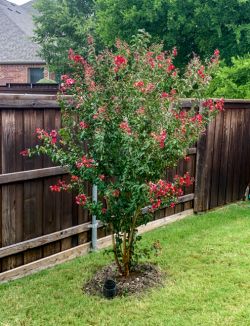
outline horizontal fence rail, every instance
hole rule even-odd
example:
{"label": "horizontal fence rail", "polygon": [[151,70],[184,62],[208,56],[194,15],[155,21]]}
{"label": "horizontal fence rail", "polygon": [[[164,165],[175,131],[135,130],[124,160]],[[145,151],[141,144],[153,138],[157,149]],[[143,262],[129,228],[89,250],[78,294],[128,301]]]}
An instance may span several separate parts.
{"label": "horizontal fence rail", "polygon": [[[0,214],[0,279],[6,280],[17,275],[25,275],[33,269],[37,270],[77,256],[89,250],[90,246],[90,227],[91,217],[86,209],[81,209],[75,204],[73,195],[69,193],[50,193],[49,186],[56,183],[58,177],[67,178],[67,167],[54,166],[47,157],[35,157],[31,159],[18,155],[22,149],[35,146],[36,142],[34,131],[37,127],[49,130],[61,128],[60,108],[58,104],[56,95],[28,94],[0,94],[0,124],[1,132],[0,136],[1,148],[0,201],[1,205]],[[182,175],[188,171],[195,179],[195,186],[186,189],[184,196],[179,198],[179,204],[174,208],[165,207],[155,213],[155,220],[153,225],[160,225],[171,216],[189,212],[194,208],[197,213],[241,198],[245,187],[250,181],[249,169],[246,162],[250,159],[249,137],[250,113],[250,101],[234,100],[226,100],[224,112],[219,114],[213,123],[209,127],[206,134],[202,136],[196,146],[188,150],[189,161],[180,161],[177,167],[167,171],[167,178],[171,181],[176,174]],[[98,241],[100,248],[107,240],[108,230],[99,223],[98,232]],[[183,103],[183,108],[190,108],[193,99],[185,99]],[[87,193],[91,196],[91,185],[86,184]]]}

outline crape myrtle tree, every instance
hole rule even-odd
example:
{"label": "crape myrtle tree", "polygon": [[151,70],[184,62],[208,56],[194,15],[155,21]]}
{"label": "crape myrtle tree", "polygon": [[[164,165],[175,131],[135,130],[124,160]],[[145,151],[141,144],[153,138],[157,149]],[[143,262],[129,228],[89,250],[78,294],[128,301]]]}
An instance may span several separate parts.
{"label": "crape myrtle tree", "polygon": [[[162,44],[154,44],[148,47],[150,36],[142,30],[138,35],[134,36],[130,44],[117,39],[115,51],[107,49],[97,55],[95,51],[95,47],[92,37],[88,38],[89,47],[88,56],[84,58],[70,50],[69,57],[72,74],[62,76],[61,94],[59,98],[62,112],[62,129],[49,131],[37,129],[38,145],[34,148],[24,150],[23,155],[46,154],[56,163],[67,167],[71,177],[71,183],[60,179],[57,184],[50,187],[55,192],[76,190],[78,194],[75,198],[77,204],[87,208],[109,227],[111,231],[115,261],[121,274],[127,277],[137,262],[138,254],[137,242],[140,238],[137,232],[138,226],[147,223],[152,217],[155,210],[167,205],[174,207],[183,192],[183,187],[192,184],[193,180],[187,172],[184,176],[176,176],[173,182],[166,181],[166,168],[175,166],[180,158],[186,157],[188,147],[194,143],[212,117],[223,108],[223,101],[203,100],[203,94],[210,80],[210,73],[218,63],[219,51],[216,50],[210,60],[203,66],[198,57],[193,57],[182,76],[172,63],[178,52],[175,48],[169,52],[164,52]],[[99,194],[104,199],[94,204],[86,194],[85,181],[97,185]],[[180,98],[194,96],[191,109],[183,112]],[[70,94],[70,98],[63,95]]]}

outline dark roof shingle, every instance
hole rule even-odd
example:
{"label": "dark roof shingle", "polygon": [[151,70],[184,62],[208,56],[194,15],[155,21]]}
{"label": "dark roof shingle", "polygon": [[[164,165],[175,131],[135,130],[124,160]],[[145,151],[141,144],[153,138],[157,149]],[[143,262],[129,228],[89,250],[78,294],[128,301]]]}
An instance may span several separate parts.
{"label": "dark roof shingle", "polygon": [[20,6],[18,6],[5,0],[0,0],[0,63],[41,63],[45,61],[40,58],[38,54],[39,47],[31,38],[33,35],[33,29],[34,27],[31,14],[30,14],[24,9]]}

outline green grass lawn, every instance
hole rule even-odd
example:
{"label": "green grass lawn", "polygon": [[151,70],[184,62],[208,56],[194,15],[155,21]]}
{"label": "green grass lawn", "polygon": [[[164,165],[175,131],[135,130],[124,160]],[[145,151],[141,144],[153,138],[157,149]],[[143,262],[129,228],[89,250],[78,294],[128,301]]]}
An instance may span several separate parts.
{"label": "green grass lawn", "polygon": [[110,258],[104,256],[102,252],[92,254],[25,278],[5,284],[0,285],[0,326],[25,325],[45,326],[52,325],[60,326],[77,325],[141,325],[155,326],[210,325],[222,326],[227,325],[250,326],[250,203],[238,203],[201,215],[190,217],[144,235],[143,240],[149,243],[159,239],[164,248],[161,256],[152,258],[167,274],[165,286],[151,290],[139,297],[130,297],[116,298],[110,301],[97,297],[90,297],[83,294],[81,290],[83,282],[87,280],[99,268],[110,262]]}

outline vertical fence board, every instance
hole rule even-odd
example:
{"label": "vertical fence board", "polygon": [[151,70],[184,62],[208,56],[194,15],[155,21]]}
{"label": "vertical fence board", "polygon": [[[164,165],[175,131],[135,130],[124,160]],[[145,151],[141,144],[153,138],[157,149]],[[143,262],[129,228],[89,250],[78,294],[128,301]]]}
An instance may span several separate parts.
{"label": "vertical fence board", "polygon": [[219,184],[218,201],[218,205],[220,206],[225,204],[226,202],[227,176],[228,164],[228,160],[230,157],[230,142],[229,144],[230,135],[231,117],[232,113],[231,110],[228,110],[224,112],[223,118],[223,129],[222,144],[220,153],[221,159],[220,158],[219,179]]}
{"label": "vertical fence board", "polygon": [[[40,199],[42,196],[41,182],[36,180],[32,180],[24,183],[24,241],[42,235],[41,206]],[[24,110],[24,127],[23,131],[24,139],[24,148],[28,148],[36,145],[37,141],[35,134],[35,130],[38,126],[37,127],[37,122],[41,124],[41,113],[39,116],[39,111],[35,110]],[[35,248],[24,253],[24,262],[27,263],[31,262],[40,258],[42,258],[42,252],[41,248]],[[42,163],[39,157],[35,157],[34,159],[26,158],[24,160],[24,170],[29,170],[42,167]],[[39,117],[38,121],[37,120],[37,116]]]}
{"label": "vertical fence board", "polygon": [[[49,186],[56,183],[59,177],[52,178],[45,178],[44,181],[43,212],[43,230],[44,234],[48,234],[57,231],[60,227],[60,223],[58,220],[58,216],[56,212],[56,208],[59,200],[57,194],[50,192]],[[56,116],[56,110],[44,110],[44,129],[50,131],[55,128]],[[43,249],[43,253],[44,257],[49,255],[54,254],[60,251],[60,242],[56,242],[51,244],[46,245]],[[44,167],[52,166],[52,163],[50,159],[44,156]]]}
{"label": "vertical fence board", "polygon": [[249,166],[250,158],[250,109],[245,111],[243,122],[242,124],[243,132],[243,137],[244,141],[242,145],[242,158],[240,166],[240,171],[239,178],[240,182],[239,191],[239,198],[243,198],[247,186],[250,182],[250,168]]}
{"label": "vertical fence board", "polygon": [[211,178],[210,199],[210,208],[213,208],[217,207],[218,203],[219,180],[220,165],[222,145],[223,125],[223,114],[224,113],[220,112],[217,117],[217,118],[215,122],[214,141],[213,146],[213,156],[211,164],[212,164]]}
{"label": "vertical fence board", "polygon": [[[2,152],[2,173],[7,173],[15,171],[15,151],[10,149],[15,149],[15,134],[16,130],[15,121],[15,110],[2,111],[2,142],[1,146]],[[16,216],[15,203],[16,187],[12,185],[6,185],[2,187],[2,240],[3,246],[7,246],[16,242]],[[18,262],[15,257],[8,257],[3,259],[2,263],[2,267],[3,271],[16,267]]]}
{"label": "vertical fence board", "polygon": [[209,125],[205,134],[201,135],[201,136],[197,144],[197,158],[196,169],[197,167],[195,182],[195,189],[194,210],[195,212],[199,212],[203,211],[208,210],[210,201],[211,176],[213,151],[214,135],[215,125],[215,121],[212,121]]}

